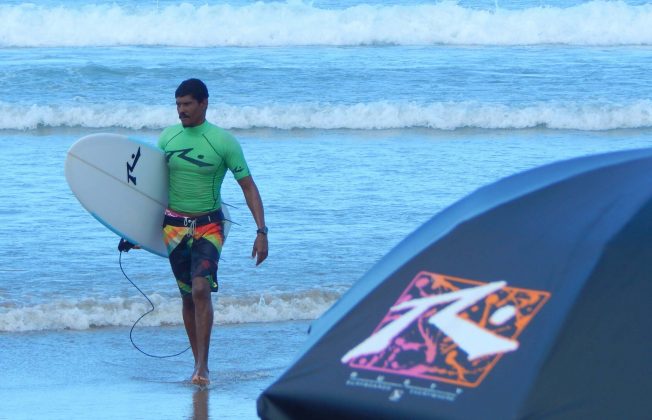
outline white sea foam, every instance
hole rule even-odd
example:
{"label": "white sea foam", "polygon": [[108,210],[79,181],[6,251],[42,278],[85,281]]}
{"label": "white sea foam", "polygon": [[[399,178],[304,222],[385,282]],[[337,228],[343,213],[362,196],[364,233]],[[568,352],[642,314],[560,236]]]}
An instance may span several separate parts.
{"label": "white sea foam", "polygon": [[[0,307],[0,332],[18,332],[68,329],[83,330],[100,327],[123,326],[131,326],[144,313],[150,309],[149,304],[141,297],[132,298],[88,299],[58,301],[23,307]],[[215,306],[215,322],[219,324],[229,324],[271,322],[280,322],[294,320],[309,320],[317,318],[339,298],[338,293],[316,290],[295,294],[263,295],[237,298],[227,297],[220,297]],[[180,298],[166,298],[154,293],[150,298],[155,306],[156,310],[139,321],[139,326],[182,325]]]}
{"label": "white sea foam", "polygon": [[[209,108],[208,119],[227,129],[271,128],[276,129],[386,129],[425,128],[447,130],[466,128],[499,129],[524,129],[536,127],[593,131],[652,127],[652,100],[636,100],[628,103],[579,103],[543,102],[521,107],[471,102],[446,102],[425,104],[409,102],[393,102],[385,101],[347,105],[322,103],[284,104],[261,106],[240,106],[216,105]],[[0,129],[11,130],[30,130],[46,127],[122,128],[133,129],[159,129],[178,122],[168,106],[125,105],[115,104],[76,106],[50,106],[40,105],[24,106],[0,102]]]}
{"label": "white sea foam", "polygon": [[537,7],[520,10],[482,10],[465,8],[451,1],[416,5],[359,5],[343,9],[323,9],[301,1],[259,2],[238,6],[225,4],[196,6],[184,3],[157,8],[140,5],[134,9],[119,5],[88,5],[78,8],[61,6],[48,7],[32,4],[0,5],[0,47],[78,46],[154,45],[209,47],[220,46],[359,45],[423,45],[440,44],[463,45],[526,45],[549,44],[600,45],[652,45],[652,5],[629,5],[621,1],[592,1],[568,8],[550,7]]}

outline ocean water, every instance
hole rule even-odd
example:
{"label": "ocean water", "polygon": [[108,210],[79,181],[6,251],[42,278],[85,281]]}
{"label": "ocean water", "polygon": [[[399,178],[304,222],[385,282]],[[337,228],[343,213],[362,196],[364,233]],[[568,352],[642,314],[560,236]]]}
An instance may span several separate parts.
{"label": "ocean water", "polygon": [[[90,409],[100,418],[256,418],[255,398],[297,355],[310,324],[400,240],[442,209],[487,183],[538,165],[586,154],[650,146],[652,121],[652,4],[644,1],[476,0],[434,2],[416,1],[111,1],[47,0],[32,3],[12,0],[0,2],[0,212],[2,216],[0,256],[0,418],[86,418]],[[84,211],[68,188],[62,171],[67,149],[80,137],[95,132],[118,132],[154,143],[163,127],[177,122],[173,90],[189,76],[204,79],[210,90],[209,120],[232,131],[241,142],[264,202],[269,229],[270,257],[258,268],[249,257],[256,229],[236,182],[228,176],[222,191],[235,222],[221,258],[211,358],[213,387],[201,392],[184,383],[193,364],[188,353],[173,359],[151,359],[133,349],[128,330],[150,306],[119,269],[118,238]],[[125,272],[152,300],[157,309],[134,329],[134,341],[149,352],[170,355],[186,348],[178,293],[166,259],[132,250],[120,261]]]}

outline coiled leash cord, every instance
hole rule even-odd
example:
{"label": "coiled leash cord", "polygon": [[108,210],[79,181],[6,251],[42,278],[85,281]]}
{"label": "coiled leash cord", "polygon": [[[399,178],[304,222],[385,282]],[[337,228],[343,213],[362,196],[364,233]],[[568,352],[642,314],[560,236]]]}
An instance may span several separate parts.
{"label": "coiled leash cord", "polygon": [[118,246],[119,254],[119,266],[124,276],[140,293],[147,300],[151,307],[148,311],[141,315],[134,323],[131,328],[129,335],[130,340],[133,347],[143,354],[150,357],[162,359],[176,357],[188,351],[191,347],[190,345],[186,349],[174,354],[166,355],[153,355],[141,349],[133,340],[133,332],[139,321],[155,310],[154,304],[146,294],[128,277],[123,268],[122,263],[122,253],[127,252],[135,246],[122,238]]}

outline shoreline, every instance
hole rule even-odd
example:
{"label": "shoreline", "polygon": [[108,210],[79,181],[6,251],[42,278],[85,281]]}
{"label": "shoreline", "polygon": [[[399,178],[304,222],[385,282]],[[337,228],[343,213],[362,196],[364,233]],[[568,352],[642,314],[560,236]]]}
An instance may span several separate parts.
{"label": "shoreline", "polygon": [[[222,418],[245,419],[256,419],[256,399],[291,363],[307,337],[308,321],[292,321],[272,324],[249,324],[217,326],[212,337],[210,359],[211,385],[203,390],[188,382],[192,369],[192,355],[188,352],[170,359],[156,359],[144,356],[133,348],[129,340],[129,328],[113,328],[79,331],[68,330],[18,334],[3,334],[4,352],[0,365],[3,375],[0,391],[1,404],[0,419],[86,419],[91,415],[97,419],[131,418],[136,419]],[[153,327],[141,329],[139,339],[150,350],[159,350],[164,354],[169,348],[175,349],[183,335],[183,327]],[[24,375],[31,371],[37,375]]]}

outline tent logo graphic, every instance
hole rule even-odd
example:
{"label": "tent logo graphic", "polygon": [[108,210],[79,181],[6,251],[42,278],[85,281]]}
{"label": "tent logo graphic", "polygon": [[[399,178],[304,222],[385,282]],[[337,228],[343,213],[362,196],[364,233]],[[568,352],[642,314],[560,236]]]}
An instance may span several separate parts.
{"label": "tent logo graphic", "polygon": [[344,355],[340,361],[352,367],[367,370],[378,371],[471,387],[478,386],[504,353],[517,350],[519,346],[518,337],[551,296],[548,292],[507,286],[504,280],[489,283],[464,279],[423,271],[414,278],[371,335]]}

